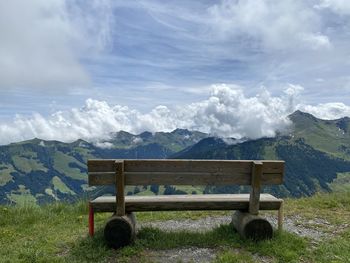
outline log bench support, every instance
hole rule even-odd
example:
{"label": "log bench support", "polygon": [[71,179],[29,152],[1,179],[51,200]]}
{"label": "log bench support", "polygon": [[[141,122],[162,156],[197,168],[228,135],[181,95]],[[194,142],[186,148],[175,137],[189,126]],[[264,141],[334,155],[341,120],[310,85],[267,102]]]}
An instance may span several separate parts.
{"label": "log bench support", "polygon": [[111,247],[116,249],[130,244],[134,241],[136,234],[135,228],[136,222],[135,217],[133,213],[129,213],[122,216],[114,215],[108,220],[104,229],[104,235],[107,245]]}
{"label": "log bench support", "polygon": [[[113,248],[118,248],[129,244],[135,240],[135,227],[136,221],[133,212],[146,211],[172,211],[195,210],[237,210],[232,216],[232,225],[242,237],[257,240],[272,238],[273,228],[267,220],[259,216],[259,210],[278,210],[278,229],[282,230],[283,212],[283,200],[268,194],[261,194],[261,185],[277,185],[283,183],[284,167],[284,161],[208,160],[88,160],[89,186],[106,185],[114,185],[116,189],[116,196],[100,196],[89,202],[89,235],[94,236],[94,212],[113,212],[113,216],[108,220],[104,229],[104,235],[107,245]],[[251,185],[250,194],[229,194],[150,196],[125,196],[125,185]]]}
{"label": "log bench support", "polygon": [[114,215],[108,220],[104,229],[104,235],[107,245],[111,247],[116,249],[127,245],[133,242],[135,238],[136,233],[135,228],[136,220],[134,214],[130,213],[126,214],[125,209],[125,185],[124,162],[122,161],[115,161],[116,184],[116,210]]}
{"label": "log bench support", "polygon": [[273,229],[270,223],[265,219],[257,215],[255,215],[245,212],[239,211],[235,211],[232,217],[232,225],[243,238],[251,239],[255,241],[258,241],[272,238],[273,233]]}

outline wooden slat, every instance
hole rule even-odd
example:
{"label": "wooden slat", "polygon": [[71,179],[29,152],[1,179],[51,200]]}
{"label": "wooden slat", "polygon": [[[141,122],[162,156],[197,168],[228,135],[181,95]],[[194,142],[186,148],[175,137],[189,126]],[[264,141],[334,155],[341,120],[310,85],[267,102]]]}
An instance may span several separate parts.
{"label": "wooden slat", "polygon": [[115,183],[116,172],[89,172],[88,175],[88,182],[89,186],[106,185],[114,185]]}
{"label": "wooden slat", "polygon": [[[166,185],[236,185],[251,185],[251,176],[244,174],[239,174],[237,173],[216,175],[208,173],[186,173],[158,172],[148,173],[150,172],[141,173],[125,172],[125,185],[149,185],[153,184]],[[97,173],[89,173],[89,185],[113,185],[115,182],[115,173],[105,172],[107,173]],[[282,174],[263,174],[262,177],[261,184],[266,185],[282,184],[283,182]]]}
{"label": "wooden slat", "polygon": [[[234,172],[230,174],[202,173],[190,173],[154,172],[147,172],[139,173],[126,172],[126,185],[149,185],[153,184],[164,185],[236,185],[234,184],[243,185],[251,185],[251,175]],[[264,174],[262,176],[262,183],[267,185],[274,184],[280,184],[280,180],[281,174],[268,175],[266,178]]]}
{"label": "wooden slat", "polygon": [[[223,194],[219,195],[182,195],[160,196],[126,196],[125,198],[126,212],[151,211],[167,211],[172,210],[176,211],[187,210],[248,210],[249,206],[249,194]],[[116,205],[114,196],[101,196],[90,202],[96,212],[111,212],[115,211]],[[278,210],[280,207],[283,200],[275,197],[269,194],[260,194],[260,210]]]}
{"label": "wooden slat", "polygon": [[[247,185],[251,184],[252,161],[214,160],[124,160],[125,182],[126,185],[148,185],[152,184],[194,185],[235,185],[233,184]],[[88,160],[89,178],[89,185],[101,185],[114,184],[115,180],[115,175],[114,171],[110,169],[111,164],[116,160]],[[261,161],[264,163],[263,168],[263,173],[261,179],[261,184],[282,184],[283,180],[284,166],[284,161]]]}
{"label": "wooden slat", "polygon": [[251,162],[249,161],[212,160],[126,160],[125,167],[127,172],[170,172],[190,172],[199,173],[203,172],[216,173],[229,173],[236,170],[242,173],[248,173],[251,169]]}
{"label": "wooden slat", "polygon": [[116,201],[117,205],[116,210],[116,214],[119,216],[124,216],[125,214],[125,189],[124,191],[125,183],[124,165],[124,161],[115,161],[115,165],[116,177],[115,175],[116,181]]}
{"label": "wooden slat", "polygon": [[261,179],[263,175],[263,163],[260,161],[254,161],[252,167],[251,186],[251,190],[249,204],[249,213],[255,215],[257,215],[259,211],[259,201],[260,195]]}
{"label": "wooden slat", "polygon": [[[125,160],[125,171],[128,172],[168,172],[170,169],[174,172],[229,172],[236,169],[251,173],[251,164],[252,160],[176,160],[169,159],[153,160],[144,160],[140,159],[138,160]],[[88,160],[88,172],[114,172],[114,162],[118,160],[109,159],[93,160]],[[264,173],[281,173],[283,170],[283,161],[264,160]]]}
{"label": "wooden slat", "polygon": [[116,172],[114,171],[116,159],[89,159],[87,163],[89,173],[90,172]]}
{"label": "wooden slat", "polygon": [[282,200],[280,207],[278,211],[278,230],[280,230],[281,231],[283,227],[283,216],[284,218],[283,211],[283,202]]}

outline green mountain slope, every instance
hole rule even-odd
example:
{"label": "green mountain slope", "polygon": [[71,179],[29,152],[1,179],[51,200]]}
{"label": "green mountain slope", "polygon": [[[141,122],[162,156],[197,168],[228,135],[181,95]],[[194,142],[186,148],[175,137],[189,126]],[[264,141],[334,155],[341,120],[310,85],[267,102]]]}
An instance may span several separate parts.
{"label": "green mountain slope", "polygon": [[[296,140],[285,137],[277,138],[265,138],[244,142],[239,144],[223,146],[219,141],[216,147],[213,146],[210,138],[205,139],[200,142],[201,146],[200,149],[207,148],[203,145],[207,142],[210,144],[207,151],[202,150],[198,150],[197,144],[192,147],[172,157],[176,158],[183,159],[189,158],[198,159],[253,159],[280,159],[286,162],[284,185],[276,187],[267,187],[266,190],[280,196],[296,196],[311,195],[320,190],[330,190],[329,183],[336,179],[338,173],[350,172],[350,161],[334,157],[324,152],[315,149],[300,139]],[[213,187],[207,188],[207,193],[224,193],[242,191],[246,191],[247,189],[234,186],[230,187]]]}
{"label": "green mountain slope", "polygon": [[[290,195],[295,196],[311,195],[318,191],[323,190],[330,191],[330,184],[340,176],[339,182],[350,182],[349,174],[350,170],[350,118],[345,118],[334,120],[320,120],[309,114],[298,111],[289,116],[293,124],[292,128],[288,136],[278,136],[274,138],[265,138],[228,145],[223,140],[216,138],[206,138],[194,145],[180,152],[173,155],[172,158],[184,159],[188,158],[201,159],[281,159],[286,161],[286,171],[285,182],[283,186],[266,188],[267,191],[282,196]],[[211,187],[206,189],[206,192],[222,193],[242,191],[246,191],[246,188],[233,187]]]}
{"label": "green mountain slope", "polygon": [[322,120],[316,118],[310,114],[301,112],[302,111],[297,111],[289,116],[293,123],[292,136],[295,140],[302,138],[306,143],[310,145],[314,148],[321,151],[325,152],[338,157],[350,160],[350,117],[345,117],[340,119],[334,120]]}
{"label": "green mountain slope", "polygon": [[[340,188],[333,187],[334,183],[346,188],[345,184],[350,184],[350,118],[344,118],[330,121],[318,119],[309,114],[298,111],[289,116],[294,125],[288,135],[244,141],[211,137],[203,133],[179,129],[169,133],[162,132],[154,133],[146,132],[136,135],[121,131],[111,135],[111,139],[94,144],[81,140],[70,143],[64,143],[56,141],[46,141],[37,139],[0,146],[0,203],[22,203],[29,202],[39,204],[56,200],[75,200],[88,192],[93,195],[101,191],[113,193],[114,188],[92,189],[87,187],[86,160],[92,158],[120,158],[137,159],[160,158],[215,159],[282,159],[286,161],[286,171],[285,184],[280,187],[272,187],[265,189],[281,196],[291,195],[295,196],[310,195],[320,190],[328,190]],[[193,193],[212,192],[218,193],[244,191],[248,189],[233,187],[206,187],[190,186],[183,188],[176,188],[169,186],[138,186],[127,188],[127,194],[133,194],[144,195],[162,193],[172,194],[177,193]]]}
{"label": "green mountain slope", "polygon": [[86,165],[87,159],[94,158],[127,158],[131,159],[140,158],[165,158],[173,153],[197,142],[208,135],[203,133],[177,129],[170,133],[151,133],[145,132],[139,135],[135,135],[124,132],[120,132],[113,134],[112,139],[101,143],[102,148],[82,140],[78,140],[72,143],[64,143],[56,141],[48,141],[37,139],[12,144],[4,146],[0,146],[0,203],[20,203],[29,202],[38,204],[58,200],[74,200],[84,194],[87,189],[87,170]]}

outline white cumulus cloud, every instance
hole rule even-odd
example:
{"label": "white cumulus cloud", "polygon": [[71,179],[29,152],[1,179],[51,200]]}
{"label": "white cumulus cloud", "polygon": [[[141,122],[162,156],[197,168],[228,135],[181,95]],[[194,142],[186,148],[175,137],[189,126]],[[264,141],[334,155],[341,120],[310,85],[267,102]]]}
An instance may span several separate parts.
{"label": "white cumulus cloud", "polygon": [[350,13],[350,1],[346,0],[320,0],[320,2],[317,6],[316,4],[316,8],[328,8],[337,14],[344,15],[349,15]]}
{"label": "white cumulus cloud", "polygon": [[322,104],[312,105],[304,105],[300,106],[300,110],[310,113],[316,117],[329,120],[341,118],[346,116],[350,117],[350,106],[346,105],[343,103],[320,103]]}
{"label": "white cumulus cloud", "polygon": [[83,55],[87,53],[91,56],[94,50],[102,50],[108,41],[110,13],[108,1],[92,1],[81,3],[77,0],[73,1],[59,0],[33,0],[29,1],[17,0],[0,1],[0,90],[14,89],[18,88],[48,90],[53,90],[59,88],[83,87],[90,83],[89,74],[80,61]]}
{"label": "white cumulus cloud", "polygon": [[350,107],[342,103],[329,103],[312,106],[298,103],[298,96],[304,90],[301,86],[288,84],[283,95],[279,97],[273,96],[264,87],[257,95],[249,97],[245,95],[241,86],[221,84],[212,86],[210,95],[207,99],[189,104],[172,108],[164,106],[158,106],[149,112],[143,113],[125,106],[112,105],[104,101],[88,99],[82,108],[74,108],[68,111],[59,111],[47,117],[35,113],[31,117],[17,116],[12,122],[0,124],[0,143],[4,144],[29,139],[36,137],[43,139],[70,142],[81,138],[93,142],[103,147],[110,147],[110,145],[98,143],[109,138],[111,132],[116,132],[122,130],[136,134],[146,131],[154,132],[159,131],[171,131],[177,128],[183,128],[202,131],[222,137],[247,138],[273,137],[278,132],[288,131],[291,123],[287,116],[297,109],[303,110],[323,119],[331,119],[350,116]]}

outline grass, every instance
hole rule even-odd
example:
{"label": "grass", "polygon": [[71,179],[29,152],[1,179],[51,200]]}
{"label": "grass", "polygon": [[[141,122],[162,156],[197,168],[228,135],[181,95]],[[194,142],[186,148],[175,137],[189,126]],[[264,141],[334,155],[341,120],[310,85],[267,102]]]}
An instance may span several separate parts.
{"label": "grass", "polygon": [[310,258],[317,258],[317,262],[327,263],[330,262],[350,262],[350,229],[347,229],[345,232],[335,238],[330,239],[329,242],[325,242],[321,244],[318,248],[313,251],[312,250],[312,254]]}
{"label": "grass", "polygon": [[327,220],[333,224],[345,224],[350,222],[350,192],[339,192],[335,193],[327,194],[323,193],[319,193],[311,197],[306,198],[294,199],[287,199],[285,203],[286,208],[285,211],[286,215],[300,215],[306,218],[311,219],[317,217],[322,218]]}
{"label": "grass", "polygon": [[346,172],[348,173],[339,173],[337,174],[337,178],[329,185],[333,192],[346,192],[350,191],[350,172]]}
{"label": "grass", "polygon": [[16,164],[16,168],[22,172],[25,173],[30,173],[31,171],[40,170],[46,172],[49,170],[45,167],[44,167],[42,163],[41,163],[37,160],[30,157],[16,156],[18,155],[12,157],[13,162]]}
{"label": "grass", "polygon": [[13,176],[11,174],[12,172],[16,172],[15,171],[12,165],[8,164],[7,165],[7,166],[2,165],[1,167],[0,165],[0,174],[1,172],[0,181],[0,186],[4,186],[5,185],[9,182],[13,180]]}
{"label": "grass", "polygon": [[[148,256],[151,251],[175,249],[193,247],[214,249],[217,253],[214,262],[259,262],[261,257],[267,258],[272,262],[349,262],[350,256],[350,230],[349,226],[344,227],[344,230],[316,244],[311,240],[284,231],[275,233],[273,239],[256,243],[252,241],[241,239],[229,224],[220,226],[210,231],[204,232],[189,232],[185,231],[167,232],[154,228],[143,228],[139,231],[135,244],[116,251],[106,247],[103,238],[103,226],[110,214],[96,214],[95,218],[97,231],[94,238],[87,237],[87,209],[85,200],[71,205],[57,202],[46,206],[34,207],[29,205],[19,206],[0,206],[0,262],[127,262],[151,262]],[[313,218],[317,215],[328,220],[333,224],[342,226],[350,221],[350,192],[340,194],[319,194],[310,198],[286,201],[286,208],[287,214]],[[221,215],[231,213],[226,211],[220,212],[164,212],[140,213],[136,214],[138,222],[184,218],[185,219],[197,219],[203,217]]]}
{"label": "grass", "polygon": [[86,180],[86,174],[81,172],[80,169],[76,168],[69,167],[69,163],[74,163],[81,164],[82,167],[84,167],[84,164],[80,163],[77,159],[62,152],[58,151],[56,151],[54,155],[54,169],[55,169],[61,173],[66,175],[72,178],[72,179],[81,180]]}
{"label": "grass", "polygon": [[25,189],[27,188],[23,185],[19,185],[18,188],[19,186],[18,190],[14,191],[13,192],[12,190],[10,194],[7,194],[8,199],[10,200],[19,206],[37,206],[36,201],[37,201],[35,197],[31,194],[29,189]]}
{"label": "grass", "polygon": [[74,195],[76,195],[76,193],[69,188],[58,176],[54,176],[52,179],[52,183],[54,188],[54,190],[59,191],[62,193]]}

